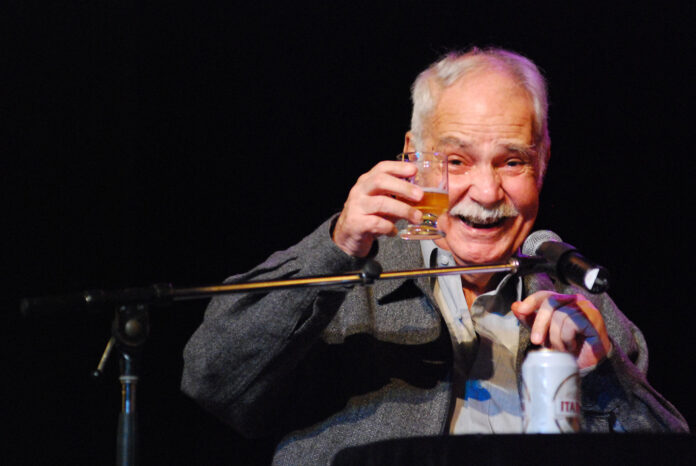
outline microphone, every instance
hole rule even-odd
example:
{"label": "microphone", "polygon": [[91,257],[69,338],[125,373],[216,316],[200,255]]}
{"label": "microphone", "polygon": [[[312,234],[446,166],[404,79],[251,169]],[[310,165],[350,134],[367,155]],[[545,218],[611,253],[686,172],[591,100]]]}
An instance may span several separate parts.
{"label": "microphone", "polygon": [[594,294],[605,292],[609,286],[609,271],[602,266],[587,259],[578,252],[575,247],[562,242],[561,238],[553,232],[546,230],[538,230],[529,235],[521,247],[521,253],[530,256],[541,256],[547,262],[531,271],[542,271],[550,274],[559,279],[564,283],[578,286]]}

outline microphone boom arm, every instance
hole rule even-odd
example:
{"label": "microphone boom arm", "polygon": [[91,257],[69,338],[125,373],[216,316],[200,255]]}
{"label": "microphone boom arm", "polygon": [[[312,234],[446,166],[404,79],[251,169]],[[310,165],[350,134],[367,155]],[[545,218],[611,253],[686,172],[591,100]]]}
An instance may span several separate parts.
{"label": "microphone boom arm", "polygon": [[112,291],[94,290],[66,295],[36,298],[26,298],[21,301],[21,312],[24,317],[65,311],[70,312],[84,309],[93,310],[115,305],[132,304],[168,304],[174,301],[201,299],[223,294],[246,293],[262,293],[274,290],[315,286],[320,287],[350,287],[357,284],[370,285],[376,280],[384,280],[422,277],[427,276],[474,274],[503,272],[518,273],[527,273],[534,271],[546,261],[542,258],[521,255],[513,257],[506,263],[482,265],[403,270],[383,272],[380,265],[376,261],[368,260],[362,270],[339,275],[325,275],[253,282],[224,284],[183,288],[175,288],[170,284],[157,284],[140,288],[130,288]]}
{"label": "microphone boom arm", "polygon": [[[281,289],[314,286],[326,287],[339,286],[352,286],[358,284],[367,285],[371,284],[376,280],[383,280],[445,275],[506,272],[516,273],[519,267],[519,262],[518,258],[512,258],[509,263],[471,266],[459,266],[425,269],[416,269],[387,272],[381,272],[381,267],[374,261],[369,261],[362,271],[339,275],[330,275],[278,280],[186,288],[173,290],[172,296],[174,300],[197,299],[222,294],[245,292],[266,292],[277,289]],[[376,269],[380,269],[380,273],[375,274]],[[368,273],[365,269],[371,269]]]}

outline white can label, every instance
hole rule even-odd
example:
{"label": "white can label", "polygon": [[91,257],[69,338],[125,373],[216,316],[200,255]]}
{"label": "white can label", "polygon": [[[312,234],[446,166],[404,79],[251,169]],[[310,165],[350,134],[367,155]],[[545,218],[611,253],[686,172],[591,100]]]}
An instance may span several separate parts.
{"label": "white can label", "polygon": [[578,432],[580,428],[581,411],[580,400],[580,381],[576,361],[570,354],[548,350],[531,351],[522,367],[523,384],[522,389],[522,398],[524,417],[524,432],[531,433],[549,433]]}

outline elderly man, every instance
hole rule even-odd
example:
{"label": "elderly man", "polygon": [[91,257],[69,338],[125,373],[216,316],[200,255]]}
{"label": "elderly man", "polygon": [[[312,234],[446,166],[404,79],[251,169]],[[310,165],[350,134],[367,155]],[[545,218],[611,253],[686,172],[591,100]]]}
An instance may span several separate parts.
{"label": "elderly man", "polygon": [[[239,295],[213,299],[203,322],[186,347],[182,389],[207,409],[247,435],[283,434],[275,455],[276,464],[326,464],[340,448],[391,438],[449,433],[506,433],[522,431],[519,377],[521,360],[532,345],[541,345],[573,353],[581,370],[583,429],[594,432],[629,431],[687,431],[686,421],[646,382],[647,351],[642,334],[605,295],[584,297],[578,289],[554,282],[543,273],[525,276],[492,274],[381,282],[352,290],[296,289],[249,296]],[[506,50],[475,50],[447,56],[424,71],[414,82],[412,127],[405,137],[404,150],[436,150],[448,154],[450,211],[438,223],[447,236],[435,241],[406,241],[394,236],[397,220],[419,222],[422,214],[412,206],[424,195],[421,189],[405,180],[416,173],[413,164],[385,160],[359,178],[340,213],[292,248],[273,254],[265,263],[228,281],[260,280],[304,275],[338,273],[358,269],[372,256],[388,270],[423,267],[504,262],[519,249],[535,222],[543,177],[550,153],[545,82],[532,61]]]}

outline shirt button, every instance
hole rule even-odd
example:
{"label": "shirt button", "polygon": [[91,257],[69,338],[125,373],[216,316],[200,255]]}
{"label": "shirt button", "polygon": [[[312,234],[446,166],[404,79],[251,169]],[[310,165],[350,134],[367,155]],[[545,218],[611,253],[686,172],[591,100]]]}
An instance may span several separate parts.
{"label": "shirt button", "polygon": [[438,261],[441,266],[447,266],[451,265],[451,257],[448,256],[443,254],[439,254],[441,255],[438,255]]}

